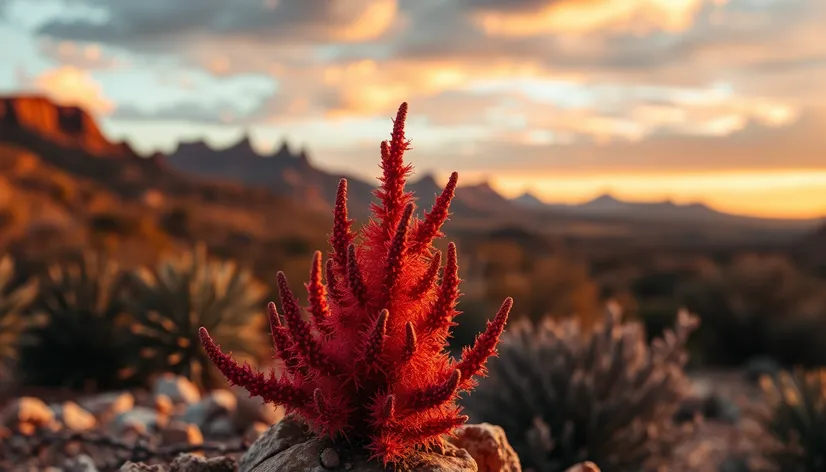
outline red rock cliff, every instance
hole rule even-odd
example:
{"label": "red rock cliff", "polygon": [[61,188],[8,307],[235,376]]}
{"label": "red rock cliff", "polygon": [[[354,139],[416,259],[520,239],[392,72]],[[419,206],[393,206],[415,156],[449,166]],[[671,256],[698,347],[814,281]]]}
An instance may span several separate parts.
{"label": "red rock cliff", "polygon": [[112,143],[104,137],[93,118],[79,107],[58,105],[43,96],[16,96],[14,97],[0,97],[0,135],[16,129],[27,131],[48,140],[67,147],[76,147],[96,156],[121,157],[133,154],[127,145]]}

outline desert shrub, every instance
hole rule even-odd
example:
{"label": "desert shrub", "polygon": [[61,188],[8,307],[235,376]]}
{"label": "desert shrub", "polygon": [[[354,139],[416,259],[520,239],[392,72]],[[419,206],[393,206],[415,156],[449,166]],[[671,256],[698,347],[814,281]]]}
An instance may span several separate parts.
{"label": "desert shrub", "polygon": [[787,259],[781,257],[761,256],[747,256],[736,259],[730,266],[704,273],[681,290],[680,298],[689,309],[701,318],[702,324],[699,334],[705,357],[712,363],[739,364],[754,356],[768,355],[787,365],[802,363],[806,365],[826,363],[826,352],[822,340],[826,332],[826,293],[823,282],[799,273]]}
{"label": "desert shrub", "polygon": [[648,470],[667,463],[668,456],[683,437],[683,429],[673,423],[672,418],[686,394],[687,382],[683,367],[687,359],[684,344],[696,325],[696,318],[682,311],[674,328],[648,345],[642,325],[635,322],[622,323],[617,306],[610,306],[602,322],[589,333],[577,318],[560,321],[549,318],[535,326],[524,320],[511,327],[500,344],[499,356],[489,363],[489,375],[467,399],[466,406],[472,419],[502,426],[526,469],[541,472],[563,471],[575,464],[588,460],[594,461],[603,469],[617,472]]}
{"label": "desert shrub", "polygon": [[140,345],[140,368],[148,375],[168,371],[190,377],[197,384],[207,387],[224,384],[216,370],[212,368],[198,338],[198,328],[203,326],[220,336],[223,342],[235,355],[255,363],[267,357],[270,352],[264,312],[264,299],[267,289],[246,270],[240,269],[234,262],[211,259],[204,244],[198,244],[194,249],[161,261],[154,270],[140,269],[133,272],[130,282],[130,310],[137,322],[129,327]]}
{"label": "desert shrub", "polygon": [[123,298],[123,275],[115,261],[95,252],[87,252],[70,262],[53,264],[39,278],[40,294],[32,305],[32,312],[47,319],[45,325],[28,332],[34,342],[20,349],[19,375],[23,386],[62,387],[78,390],[105,390],[143,383],[133,367],[134,345],[126,327],[131,323]]}
{"label": "desert shrub", "polygon": [[37,325],[40,320],[36,316],[28,315],[25,311],[38,293],[36,281],[31,280],[18,287],[12,285],[14,274],[14,262],[11,257],[5,256],[0,261],[0,380],[8,378],[14,364],[17,360],[19,346],[27,343],[27,333],[30,328]]}
{"label": "desert shrub", "polygon": [[768,410],[762,417],[764,426],[776,441],[775,446],[765,448],[782,472],[810,472],[826,470],[826,369],[807,371],[799,368],[791,372],[784,372],[774,377],[764,376],[761,381]]}

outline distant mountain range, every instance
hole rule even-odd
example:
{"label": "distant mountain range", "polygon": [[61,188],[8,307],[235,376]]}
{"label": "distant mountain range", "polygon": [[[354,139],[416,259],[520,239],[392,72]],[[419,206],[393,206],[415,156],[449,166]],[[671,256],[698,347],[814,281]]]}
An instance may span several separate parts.
{"label": "distant mountain range", "polygon": [[[242,234],[263,232],[272,224],[301,224],[300,232],[310,232],[329,217],[339,179],[348,178],[351,215],[363,223],[373,197],[375,183],[325,170],[314,164],[307,150],[295,149],[284,143],[270,154],[262,155],[254,149],[248,136],[225,148],[216,149],[201,141],[183,142],[169,155],[140,156],[126,143],[112,142],[103,136],[93,118],[80,108],[59,106],[40,96],[0,97],[0,160],[30,152],[42,164],[59,170],[72,178],[90,181],[122,200],[145,206],[150,195],[157,206],[158,194],[165,204],[149,210],[157,214],[188,201],[200,206],[194,213],[208,219],[211,215],[230,214],[234,217],[236,239],[243,240]],[[485,182],[473,185],[462,185],[461,180],[452,207],[450,226],[470,229],[524,226],[536,231],[580,237],[610,236],[640,240],[676,239],[690,241],[719,238],[750,239],[796,237],[815,228],[822,220],[792,220],[757,218],[723,213],[702,204],[681,205],[670,202],[627,202],[606,194],[582,204],[545,203],[530,192],[509,200]],[[430,207],[442,188],[430,174],[412,179],[407,186],[418,198],[419,214]],[[254,229],[244,226],[255,220]],[[259,218],[268,215],[268,223]]]}
{"label": "distant mountain range", "polygon": [[[511,200],[502,196],[486,182],[474,185],[459,185],[452,211],[455,218],[507,218],[511,220],[536,218],[566,220],[576,219],[618,221],[653,222],[669,224],[693,224],[800,230],[816,227],[818,220],[802,220],[761,218],[729,214],[718,211],[701,203],[677,204],[670,201],[652,202],[634,202],[624,201],[607,194],[581,204],[565,204],[545,203],[529,191]],[[330,173],[314,165],[305,149],[295,153],[285,142],[271,155],[260,155],[252,147],[249,138],[245,136],[238,143],[222,149],[212,149],[202,141],[183,143],[164,160],[168,165],[185,173],[216,179],[229,179],[249,185],[265,187],[275,192],[299,199],[306,204],[318,208],[329,207],[334,203],[336,183],[342,177],[348,178],[352,209],[367,209],[366,203],[372,200],[373,184],[354,177]],[[434,198],[442,189],[431,174],[427,174],[409,183],[409,189],[415,191],[422,206],[429,206]]]}

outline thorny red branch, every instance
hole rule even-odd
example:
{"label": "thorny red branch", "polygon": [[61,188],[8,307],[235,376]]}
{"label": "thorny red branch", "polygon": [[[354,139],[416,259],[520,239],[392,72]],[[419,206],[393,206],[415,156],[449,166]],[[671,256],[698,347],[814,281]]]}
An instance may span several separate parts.
{"label": "thorny red branch", "polygon": [[[321,252],[315,252],[307,285],[309,319],[302,317],[302,310],[283,273],[278,273],[278,287],[283,308],[284,323],[274,304],[269,305],[271,331],[277,357],[284,362],[283,373],[266,375],[236,362],[216,345],[204,328],[199,332],[209,357],[231,382],[306,419],[316,434],[348,439],[351,445],[364,446],[385,463],[397,461],[417,448],[441,445],[441,437],[467,420],[456,403],[459,392],[474,388],[474,376],[484,375],[486,359],[494,354],[513,302],[508,297],[496,315],[458,362],[448,355],[446,347],[460,294],[457,251],[452,242],[448,248],[443,275],[439,278],[442,256],[433,245],[447,219],[459,176],[455,172],[422,221],[415,217],[414,195],[405,191],[405,182],[413,167],[402,159],[410,146],[403,129],[408,107],[404,102],[398,110],[390,141],[381,144],[381,184],[375,192],[378,202],[371,205],[372,217],[359,233],[354,233],[347,209],[347,182],[340,180],[333,214],[334,224],[329,238],[331,253],[323,266]],[[322,266],[326,282],[322,284]]]}

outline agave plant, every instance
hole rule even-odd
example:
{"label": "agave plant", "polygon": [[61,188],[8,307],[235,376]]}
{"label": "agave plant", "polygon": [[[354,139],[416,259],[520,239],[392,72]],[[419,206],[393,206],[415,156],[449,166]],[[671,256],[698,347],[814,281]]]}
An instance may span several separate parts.
{"label": "agave plant", "polygon": [[123,299],[123,277],[117,263],[97,253],[85,252],[76,260],[51,266],[39,279],[40,292],[31,309],[36,314],[46,318],[45,325],[29,331],[35,342],[20,349],[20,373],[24,386],[62,387],[80,390],[97,390],[118,388],[141,383],[143,379],[137,377],[133,364],[134,347],[126,328],[130,322]]}
{"label": "agave plant", "polygon": [[24,313],[37,294],[37,280],[30,280],[18,287],[12,287],[11,285],[14,274],[14,262],[10,256],[5,256],[0,261],[0,379],[8,378],[13,366],[18,359],[18,347],[28,342],[27,330],[37,325],[43,318]]}
{"label": "agave plant", "polygon": [[655,339],[649,347],[642,325],[635,323],[622,323],[618,306],[610,305],[602,323],[587,333],[577,318],[557,321],[548,317],[536,326],[525,320],[512,326],[502,339],[499,357],[490,362],[490,374],[465,403],[472,419],[502,426],[526,469],[538,472],[560,472],[578,463],[589,460],[610,471],[638,471],[660,460],[679,440],[679,428],[672,423],[672,417],[686,393],[687,380],[682,367],[686,361],[685,341],[698,322],[686,312],[680,312],[674,330],[667,330],[662,339]]}
{"label": "agave plant", "polygon": [[234,353],[252,361],[259,361],[270,355],[266,331],[266,316],[263,309],[266,287],[254,278],[249,271],[240,269],[234,262],[211,259],[204,244],[198,244],[194,249],[163,261],[152,271],[142,268],[133,272],[130,284],[134,290],[130,310],[138,321],[130,327],[140,344],[141,368],[150,374],[168,371],[187,376],[202,387],[217,386],[219,379],[199,343],[198,328],[203,325],[220,336]]}
{"label": "agave plant", "polygon": [[446,219],[458,178],[456,172],[423,220],[413,220],[413,196],[403,189],[411,167],[402,160],[409,144],[403,132],[408,104],[402,104],[397,114],[390,143],[381,143],[383,175],[370,221],[358,235],[351,230],[352,221],[348,218],[346,179],[339,182],[330,241],[333,250],[325,266],[321,252],[316,252],[311,266],[308,290],[310,320],[306,319],[282,272],[277,276],[284,317],[283,321],[274,304],[269,305],[271,332],[276,351],[286,367],[283,376],[267,375],[237,363],[215,344],[205,328],[200,330],[202,341],[210,358],[232,383],[244,386],[251,394],[285,406],[288,412],[306,420],[316,437],[331,437],[370,452],[371,457],[386,464],[402,462],[423,447],[442,445],[442,437],[467,420],[456,403],[459,392],[473,388],[476,375],[483,373],[486,359],[494,353],[513,301],[508,298],[473,345],[465,348],[461,360],[451,359],[446,348],[456,309],[459,282],[456,246],[449,244],[440,284],[438,275],[442,258],[432,245]]}
{"label": "agave plant", "polygon": [[826,369],[808,371],[796,369],[791,372],[785,371],[774,377],[768,376],[761,377],[761,385],[765,394],[765,406],[769,409],[762,416],[763,426],[775,440],[775,447],[765,447],[780,470],[784,472],[804,472],[826,470]]}

